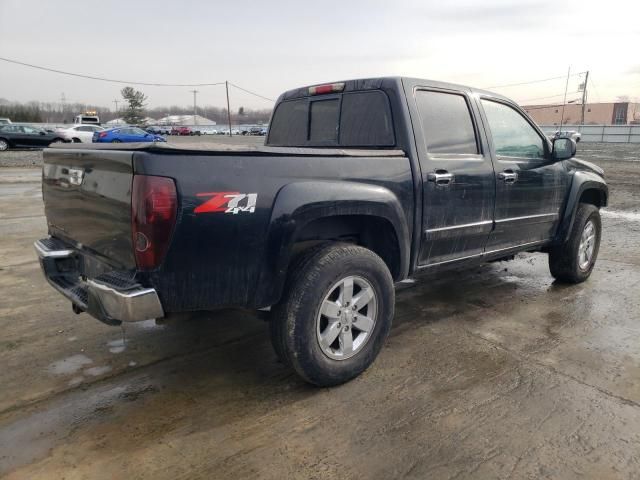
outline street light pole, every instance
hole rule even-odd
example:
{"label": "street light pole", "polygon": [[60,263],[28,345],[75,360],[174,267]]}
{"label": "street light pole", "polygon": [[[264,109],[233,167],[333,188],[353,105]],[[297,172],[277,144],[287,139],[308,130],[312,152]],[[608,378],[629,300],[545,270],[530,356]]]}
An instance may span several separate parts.
{"label": "street light pole", "polygon": [[191,90],[192,94],[193,92],[194,102],[194,112],[193,117],[194,121],[194,125],[197,125],[197,120],[196,115],[197,117],[197,111],[196,96],[198,92],[197,90]]}
{"label": "street light pole", "polygon": [[227,108],[228,116],[228,120],[229,136],[232,136],[231,123],[231,118],[230,107],[229,96],[228,81],[225,81],[226,90]]}
{"label": "street light pole", "polygon": [[583,87],[582,104],[581,121],[581,125],[584,126],[585,118],[585,111],[587,96],[587,84],[589,76],[589,71],[586,71],[585,78],[584,82],[582,86]]}

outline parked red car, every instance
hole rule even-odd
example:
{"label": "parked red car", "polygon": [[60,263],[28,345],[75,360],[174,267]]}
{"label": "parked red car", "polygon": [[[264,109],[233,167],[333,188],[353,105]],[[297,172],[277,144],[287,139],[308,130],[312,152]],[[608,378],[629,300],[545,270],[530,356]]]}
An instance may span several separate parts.
{"label": "parked red car", "polygon": [[175,135],[188,136],[192,134],[192,132],[190,128],[185,126],[173,126],[171,130],[171,135]]}

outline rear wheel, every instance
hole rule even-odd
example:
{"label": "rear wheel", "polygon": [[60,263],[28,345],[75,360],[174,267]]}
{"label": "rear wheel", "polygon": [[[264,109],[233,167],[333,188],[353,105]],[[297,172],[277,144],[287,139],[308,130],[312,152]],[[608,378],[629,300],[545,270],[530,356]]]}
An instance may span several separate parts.
{"label": "rear wheel", "polygon": [[273,309],[270,327],[273,345],[280,358],[308,382],[320,386],[331,386],[346,382],[363,372],[376,358],[389,332],[394,310],[394,293],[392,276],[383,260],[370,250],[355,245],[337,244],[320,247],[307,253],[293,265],[287,281],[282,301]]}
{"label": "rear wheel", "polygon": [[7,140],[0,138],[0,151],[4,151],[8,150],[9,146],[10,146]]}
{"label": "rear wheel", "polygon": [[113,143],[122,143],[121,140],[117,139],[114,139],[110,142]]}
{"label": "rear wheel", "polygon": [[61,143],[64,143],[64,139],[60,138],[57,138],[55,139],[50,143],[58,144]]}
{"label": "rear wheel", "polygon": [[564,244],[552,248],[549,254],[549,265],[551,273],[557,280],[569,283],[579,283],[584,281],[590,276],[596,261],[599,250],[601,235],[601,220],[599,210],[595,205],[580,203],[577,209],[572,229],[568,239]]}

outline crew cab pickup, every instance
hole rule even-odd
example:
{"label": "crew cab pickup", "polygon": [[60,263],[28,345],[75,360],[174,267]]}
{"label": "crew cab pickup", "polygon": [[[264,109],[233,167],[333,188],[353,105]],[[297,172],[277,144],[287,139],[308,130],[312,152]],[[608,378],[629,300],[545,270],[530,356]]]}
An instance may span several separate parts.
{"label": "crew cab pickup", "polygon": [[519,106],[503,96],[467,87],[411,78],[374,78],[311,86],[285,92],[277,100],[264,146],[253,147],[195,144],[59,145],[44,151],[43,194],[49,237],[34,243],[48,283],[71,301],[75,313],[85,312],[110,325],[171,316],[175,313],[233,307],[269,310],[272,343],[279,358],[312,384],[327,386],[347,381],[365,370],[377,356],[389,331],[394,312],[394,284],[410,276],[511,257],[518,252],[547,251],[551,274],[559,281],[577,283],[588,279],[597,257],[601,233],[599,209],[607,204],[608,192],[600,167],[575,159],[576,145],[571,138],[548,139]]}

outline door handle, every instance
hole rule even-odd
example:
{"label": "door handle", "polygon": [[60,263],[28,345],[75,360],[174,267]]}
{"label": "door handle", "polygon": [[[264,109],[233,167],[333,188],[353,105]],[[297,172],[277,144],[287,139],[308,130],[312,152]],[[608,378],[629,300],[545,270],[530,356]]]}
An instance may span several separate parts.
{"label": "door handle", "polygon": [[509,169],[502,172],[498,173],[498,178],[504,181],[504,183],[511,184],[515,183],[516,182],[518,178],[518,174],[512,170],[510,169]]}
{"label": "door handle", "polygon": [[454,174],[450,173],[445,170],[437,170],[427,174],[427,179],[429,182],[433,182],[438,186],[449,186],[454,180]]}

